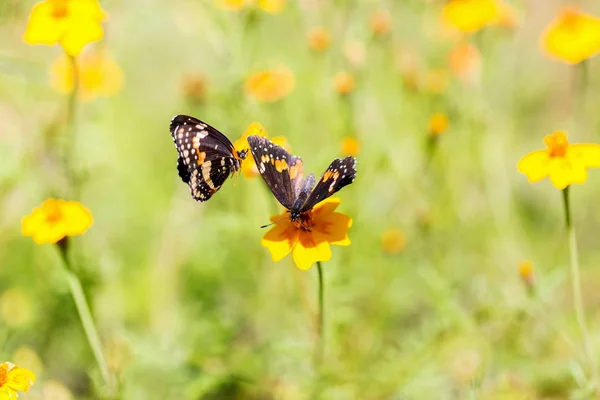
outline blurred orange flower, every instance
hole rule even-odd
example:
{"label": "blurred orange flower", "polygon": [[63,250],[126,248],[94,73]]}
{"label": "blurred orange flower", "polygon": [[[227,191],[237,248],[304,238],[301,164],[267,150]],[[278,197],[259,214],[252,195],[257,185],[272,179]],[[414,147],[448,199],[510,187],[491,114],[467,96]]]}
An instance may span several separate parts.
{"label": "blurred orange flower", "polygon": [[19,367],[9,362],[0,363],[0,399],[7,400],[17,399],[19,391],[24,392],[28,392],[34,383],[36,378],[34,373],[24,368]]}
{"label": "blurred orange flower", "polygon": [[352,218],[334,211],[342,201],[338,198],[329,198],[319,203],[311,210],[301,215],[301,222],[308,230],[302,227],[299,222],[292,222],[287,211],[281,215],[270,217],[275,226],[267,232],[261,242],[262,246],[267,248],[271,253],[273,261],[279,261],[291,253],[295,264],[299,269],[307,270],[317,261],[329,261],[332,255],[330,245],[348,246],[351,242],[347,235],[347,230],[352,226]]}
{"label": "blurred orange flower", "polygon": [[82,234],[92,225],[93,219],[90,211],[77,201],[68,201],[50,198],[44,201],[41,206],[34,209],[32,213],[22,219],[22,234],[25,236],[32,236],[34,241],[38,244],[52,243],[56,243],[67,236],[72,236]]}
{"label": "blurred orange flower", "polygon": [[528,260],[525,260],[520,262],[518,267],[519,269],[519,274],[524,283],[528,286],[532,285],[533,281],[533,267],[532,262]]}
{"label": "blurred orange flower", "polygon": [[[78,83],[78,91],[79,95],[82,100],[90,100],[102,96],[110,96],[115,94],[122,88],[123,82],[123,73],[120,67],[108,54],[105,50],[90,49],[76,59]],[[51,65],[51,84],[54,89],[60,93],[71,93],[74,88],[74,74],[72,61],[63,54]]]}
{"label": "blurred orange flower", "polygon": [[49,45],[60,44],[68,55],[77,56],[85,45],[103,39],[103,28],[101,24],[107,17],[97,0],[45,0],[35,4],[31,11],[24,36],[24,41],[29,44],[44,44]]}
{"label": "blurred orange flower", "polygon": [[510,3],[502,1],[503,2],[498,3],[498,13],[497,17],[493,23],[495,25],[506,28],[514,28],[518,26],[520,22],[520,18],[516,8]]}
{"label": "blurred orange flower", "polygon": [[341,95],[347,95],[351,93],[354,89],[356,84],[355,79],[353,75],[344,71],[337,74],[334,78],[334,87],[337,93]]}
{"label": "blurred orange flower", "polygon": [[360,145],[359,141],[355,138],[350,136],[348,136],[343,139],[342,144],[342,154],[345,156],[356,156],[360,151]]}
{"label": "blurred orange flower", "polygon": [[295,86],[295,78],[293,72],[285,66],[280,68],[267,70],[252,75],[246,80],[245,87],[246,93],[260,101],[271,102],[281,99],[291,93]]}
{"label": "blurred orange flower", "polygon": [[382,36],[387,34],[391,31],[392,21],[389,11],[385,10],[377,10],[371,14],[370,21],[370,26],[372,31],[374,35],[378,36]]}
{"label": "blurred orange flower", "polygon": [[389,254],[397,254],[401,252],[405,249],[407,240],[403,232],[397,229],[388,229],[384,231],[381,237],[381,246],[384,251]]}
{"label": "blurred orange flower", "polygon": [[438,112],[432,115],[429,121],[429,134],[436,137],[441,135],[447,131],[449,124],[449,120],[447,116],[443,113]]}
{"label": "blurred orange flower", "polygon": [[183,75],[181,84],[183,93],[187,100],[193,103],[201,103],[205,101],[208,85],[207,80],[205,76],[201,74],[195,73],[187,73]]}
{"label": "blurred orange flower", "polygon": [[313,50],[320,51],[324,51],[329,47],[330,43],[330,34],[325,28],[321,27],[316,27],[309,32],[307,36],[309,45]]}
{"label": "blurred orange flower", "polygon": [[[240,151],[249,149],[249,145],[247,141],[248,136],[255,135],[264,137],[268,137],[268,132],[259,122],[252,122],[243,134],[242,137],[234,142],[234,146],[237,151]],[[242,161],[241,170],[245,177],[249,178],[254,177],[259,175],[259,173],[254,157],[247,157]],[[272,142],[284,148],[291,153],[291,149],[285,137],[283,136],[278,136],[271,139]]]}
{"label": "blurred orange flower", "polygon": [[547,177],[556,188],[561,190],[572,184],[583,184],[587,179],[587,168],[600,168],[600,145],[596,144],[570,144],[567,139],[567,133],[560,131],[555,131],[553,134],[545,136],[544,142],[547,147],[545,150],[539,150],[528,154],[522,158],[518,164],[518,170],[526,175],[531,183],[535,183]]}
{"label": "blurred orange flower", "polygon": [[443,22],[465,33],[473,33],[496,20],[499,14],[499,0],[450,0],[445,5],[442,16]]}
{"label": "blurred orange flower", "polygon": [[557,58],[569,64],[576,64],[597,54],[600,50],[600,18],[583,12],[575,8],[570,7],[563,9],[555,19],[547,26],[542,35],[541,40],[541,47],[547,55]]}
{"label": "blurred orange flower", "polygon": [[449,57],[449,64],[452,71],[461,81],[469,83],[474,83],[480,80],[479,79],[481,70],[481,56],[479,50],[467,41],[459,44],[451,50]]}

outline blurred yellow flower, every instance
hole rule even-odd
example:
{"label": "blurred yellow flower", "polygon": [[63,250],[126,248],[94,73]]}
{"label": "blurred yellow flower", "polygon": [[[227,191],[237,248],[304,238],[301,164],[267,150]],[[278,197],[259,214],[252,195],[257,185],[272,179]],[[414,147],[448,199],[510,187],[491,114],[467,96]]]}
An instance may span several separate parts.
{"label": "blurred yellow flower", "polygon": [[330,34],[325,28],[321,27],[316,27],[311,30],[307,35],[309,45],[311,49],[318,51],[324,51],[329,47],[330,43]]}
{"label": "blurred yellow flower", "polygon": [[449,65],[454,75],[456,75],[462,82],[474,83],[479,80],[481,69],[481,55],[477,48],[467,41],[459,44],[451,50],[449,57]]}
{"label": "blurred yellow flower", "polygon": [[46,0],[36,3],[31,11],[23,40],[29,44],[45,44],[49,45],[60,44],[68,55],[77,56],[85,45],[102,39],[103,33],[101,22],[105,20],[107,16],[97,0]]}
{"label": "blurred yellow flower", "polygon": [[533,267],[532,262],[528,260],[525,260],[520,262],[518,267],[520,276],[523,281],[527,286],[531,286],[533,283]]}
{"label": "blurred yellow flower", "polygon": [[281,68],[267,70],[252,75],[246,80],[245,87],[246,93],[260,101],[271,102],[278,100],[288,95],[295,88],[295,78],[293,72],[286,67],[279,67]]}
{"label": "blurred yellow flower", "polygon": [[443,11],[442,18],[445,23],[456,28],[461,31],[467,33],[473,33],[479,30],[488,24],[493,22],[498,18],[499,12],[499,0],[451,0],[446,3]]}
{"label": "blurred yellow flower", "polygon": [[447,116],[443,113],[438,112],[434,114],[430,117],[429,124],[429,134],[436,137],[441,135],[447,131],[449,124],[449,120]]}
{"label": "blurred yellow flower", "polygon": [[360,145],[359,141],[355,138],[350,136],[348,136],[343,139],[342,144],[342,154],[345,156],[356,156],[360,151]]}
{"label": "blurred yellow flower", "polygon": [[253,6],[257,7],[263,11],[273,14],[281,12],[284,8],[286,4],[286,0],[216,0],[217,7],[227,10],[232,11],[239,11],[247,7],[251,7]]}
{"label": "blurred yellow flower", "polygon": [[286,0],[258,0],[258,7],[262,10],[269,13],[274,14],[281,12],[284,8],[286,4]]}
{"label": "blurred yellow flower", "polygon": [[232,11],[238,11],[242,9],[248,2],[248,0],[216,0],[216,5],[220,8]]}
{"label": "blurred yellow flower", "polygon": [[518,170],[526,175],[531,183],[535,183],[547,177],[556,188],[561,190],[572,184],[583,184],[587,179],[587,168],[600,168],[600,145],[596,144],[570,144],[567,139],[567,133],[560,131],[555,131],[553,134],[545,136],[544,142],[547,147],[545,150],[539,150],[528,154],[522,158],[518,164]]}
{"label": "blurred yellow flower", "polygon": [[[268,132],[259,122],[252,122],[240,138],[234,142],[234,146],[237,151],[247,150],[249,149],[249,145],[247,141],[248,136],[255,135],[264,137],[268,137]],[[249,178],[254,177],[259,175],[259,173],[254,157],[247,157],[242,161],[241,170],[245,177]],[[285,137],[283,136],[278,136],[271,139],[272,142],[284,148],[291,153],[291,149]]]}
{"label": "blurred yellow flower", "polygon": [[22,219],[22,234],[26,236],[32,236],[34,241],[38,244],[52,243],[56,243],[67,236],[72,236],[82,234],[92,225],[93,219],[90,211],[77,201],[69,201],[50,198],[44,201],[41,206],[34,209],[32,213]]}
{"label": "blurred yellow flower", "polygon": [[[78,91],[79,95],[82,100],[91,100],[97,97],[114,95],[122,88],[123,82],[123,73],[119,65],[109,56],[105,50],[91,50],[85,52],[76,59],[77,67],[77,74],[79,86]],[[51,67],[51,84],[54,89],[60,93],[68,94],[72,92],[74,88],[74,78],[73,63],[64,54],[55,60]]]}
{"label": "blurred yellow flower", "polygon": [[347,95],[351,93],[354,89],[356,84],[354,76],[348,72],[342,71],[337,74],[334,78],[334,87],[337,93],[341,95]]}
{"label": "blurred yellow flower", "polygon": [[382,233],[381,240],[381,246],[384,252],[391,254],[397,254],[401,252],[405,249],[407,240],[403,232],[397,229],[387,229]]}
{"label": "blurred yellow flower", "polygon": [[24,368],[19,367],[9,362],[0,363],[0,400],[10,400],[18,398],[18,391],[24,392],[28,392],[34,383],[36,378],[34,373]]}
{"label": "blurred yellow flower", "polygon": [[541,40],[541,45],[544,52],[550,56],[557,58],[569,64],[576,64],[597,54],[600,50],[600,18],[583,12],[575,8],[570,7],[563,9],[555,19],[547,26],[542,35]]}
{"label": "blurred yellow flower", "polygon": [[[260,243],[271,252],[273,261],[279,261],[291,253],[295,264],[299,269],[307,270],[317,261],[329,261],[332,255],[330,245],[348,246],[351,242],[347,235],[347,230],[352,226],[352,218],[334,211],[342,201],[338,198],[329,198],[319,203],[311,210],[301,215],[301,221],[297,222],[292,222],[287,211],[281,215],[270,217],[275,226],[267,232]],[[308,230],[302,227],[300,222],[307,228]]]}
{"label": "blurred yellow flower", "polygon": [[374,35],[378,36],[382,36],[387,34],[391,31],[392,21],[391,16],[388,10],[377,10],[371,14],[370,21],[370,27]]}

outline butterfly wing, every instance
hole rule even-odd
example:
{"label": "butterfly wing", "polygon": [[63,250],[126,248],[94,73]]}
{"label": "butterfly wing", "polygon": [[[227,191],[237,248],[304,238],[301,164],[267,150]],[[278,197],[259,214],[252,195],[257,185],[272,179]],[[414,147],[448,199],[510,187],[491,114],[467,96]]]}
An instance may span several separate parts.
{"label": "butterfly wing", "polygon": [[313,208],[318,203],[335,193],[345,186],[350,184],[354,181],[356,174],[356,158],[349,156],[343,159],[336,159],[331,163],[314,188],[302,206],[299,212],[304,212]]}
{"label": "butterfly wing", "polygon": [[178,173],[182,180],[189,185],[193,198],[198,201],[206,201],[218,190],[230,174],[239,168],[239,157],[231,142],[221,132],[207,124],[193,117],[185,115],[176,115],[170,123],[170,131],[178,152]]}
{"label": "butterfly wing", "polygon": [[299,193],[303,175],[303,166],[301,158],[291,154],[283,148],[260,136],[252,135],[247,138],[252,155],[256,163],[259,172],[277,200],[287,209],[291,209]]}

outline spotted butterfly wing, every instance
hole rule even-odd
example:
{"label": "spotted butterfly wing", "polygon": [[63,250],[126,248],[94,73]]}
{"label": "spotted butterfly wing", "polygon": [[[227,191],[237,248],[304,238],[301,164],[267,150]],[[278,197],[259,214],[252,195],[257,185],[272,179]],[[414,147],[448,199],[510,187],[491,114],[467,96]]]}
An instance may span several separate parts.
{"label": "spotted butterfly wing", "polygon": [[189,185],[192,196],[196,201],[207,201],[212,195],[218,191],[226,179],[240,168],[241,162],[246,156],[246,151],[237,152],[229,139],[216,129],[194,117],[183,115],[177,115],[171,120],[170,131],[178,152],[178,173],[183,182]]}
{"label": "spotted butterfly wing", "polygon": [[287,209],[291,209],[301,189],[303,176],[303,164],[301,158],[291,154],[282,147],[275,144],[263,137],[254,135],[247,138],[251,152],[255,160],[259,172],[278,201]]}
{"label": "spotted butterfly wing", "polygon": [[299,210],[300,213],[312,209],[315,205],[353,182],[356,176],[356,157],[349,156],[343,159],[335,159],[329,166],[315,186],[310,194]]}

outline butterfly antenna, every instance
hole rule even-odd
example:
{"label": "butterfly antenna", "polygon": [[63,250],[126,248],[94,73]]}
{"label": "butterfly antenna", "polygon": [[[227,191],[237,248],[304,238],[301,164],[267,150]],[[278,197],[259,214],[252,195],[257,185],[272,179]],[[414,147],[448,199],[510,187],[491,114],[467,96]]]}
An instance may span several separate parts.
{"label": "butterfly antenna", "polygon": [[262,226],[259,228],[265,228],[278,223],[289,217],[286,215],[268,224]]}

